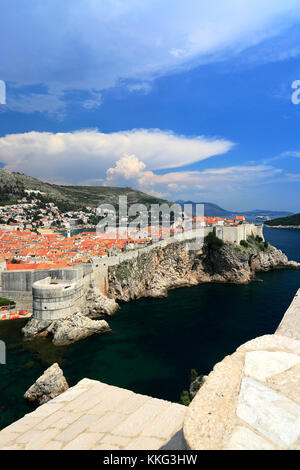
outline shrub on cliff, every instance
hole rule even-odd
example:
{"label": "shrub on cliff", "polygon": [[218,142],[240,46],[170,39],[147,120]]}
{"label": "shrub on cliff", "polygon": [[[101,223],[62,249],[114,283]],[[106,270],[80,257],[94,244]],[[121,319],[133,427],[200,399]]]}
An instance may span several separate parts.
{"label": "shrub on cliff", "polygon": [[223,240],[222,240],[216,236],[213,232],[211,232],[204,238],[206,246],[207,244],[208,249],[215,251],[220,249],[224,244]]}
{"label": "shrub on cliff", "polygon": [[250,247],[249,246],[249,245],[245,240],[241,240],[240,243],[240,245],[246,248]]}
{"label": "shrub on cliff", "polygon": [[252,235],[251,235],[247,237],[247,242],[248,244],[252,244],[255,243],[255,237]]}
{"label": "shrub on cliff", "polygon": [[[254,235],[250,235],[247,239],[247,242],[245,242],[248,246],[251,245],[258,248],[261,251],[265,251],[268,249],[269,245],[269,243],[263,240],[263,238],[257,235],[255,238]],[[241,240],[240,244],[243,246],[245,246]]]}
{"label": "shrub on cliff", "polygon": [[190,393],[186,390],[183,390],[180,397],[180,403],[183,405],[188,406],[190,404],[191,400],[189,394]]}
{"label": "shrub on cliff", "polygon": [[192,382],[197,379],[198,375],[199,376],[198,372],[194,369],[191,369],[190,374],[190,381]]}

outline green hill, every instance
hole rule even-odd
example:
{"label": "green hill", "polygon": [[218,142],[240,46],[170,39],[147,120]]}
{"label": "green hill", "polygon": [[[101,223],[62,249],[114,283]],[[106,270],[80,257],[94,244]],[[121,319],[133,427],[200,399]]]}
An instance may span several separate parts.
{"label": "green hill", "polygon": [[272,226],[300,226],[300,213],[286,217],[278,218],[265,222],[265,225]]}
{"label": "green hill", "polygon": [[[45,202],[53,202],[63,211],[82,208],[87,206],[96,207],[100,204],[105,203],[111,204],[116,207],[118,203],[119,196],[127,196],[128,200],[128,204],[140,203],[144,204],[148,207],[152,204],[160,204],[167,201],[127,187],[123,188],[117,187],[91,186],[70,186],[53,184],[47,183],[20,173],[9,172],[0,168],[0,205],[14,204],[23,197],[29,198],[33,197]],[[39,191],[39,193],[29,194],[28,191]]]}

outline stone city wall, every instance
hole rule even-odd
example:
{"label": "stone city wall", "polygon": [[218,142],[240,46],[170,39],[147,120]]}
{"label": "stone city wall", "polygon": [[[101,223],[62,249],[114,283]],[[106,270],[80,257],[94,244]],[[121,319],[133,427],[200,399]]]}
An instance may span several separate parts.
{"label": "stone city wall", "polygon": [[40,270],[27,270],[5,271],[1,272],[1,282],[3,291],[10,291],[31,292],[33,283],[42,279],[49,277],[60,280],[66,280],[81,279],[85,273],[83,265],[79,265],[77,266],[68,268],[64,268]]}
{"label": "stone city wall", "polygon": [[[8,297],[15,301],[18,296],[18,308],[28,308],[33,299],[33,309],[34,317],[42,319],[54,318],[54,305],[58,308],[58,318],[62,317],[63,311],[66,314],[80,309],[88,291],[92,288],[96,294],[108,294],[108,268],[136,258],[143,254],[148,253],[159,248],[163,248],[175,243],[191,241],[191,250],[196,239],[201,247],[205,237],[211,232],[226,242],[237,243],[251,235],[258,235],[263,237],[262,226],[256,226],[252,224],[242,224],[237,226],[200,227],[199,229],[187,231],[154,243],[150,245],[115,256],[100,258],[91,263],[81,264],[74,267],[42,270],[32,270],[2,271],[1,276],[2,293],[0,295]],[[50,291],[46,279],[62,281],[70,281],[72,287],[62,290],[58,284],[56,289],[59,295],[54,294],[55,289],[52,283]],[[74,293],[70,297],[68,289]],[[24,304],[21,303],[24,294]],[[45,289],[45,295],[42,294]]]}

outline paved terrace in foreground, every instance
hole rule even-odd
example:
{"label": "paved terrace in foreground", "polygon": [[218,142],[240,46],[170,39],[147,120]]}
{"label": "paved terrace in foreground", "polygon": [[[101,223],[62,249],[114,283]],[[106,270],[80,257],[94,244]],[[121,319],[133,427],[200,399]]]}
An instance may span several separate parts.
{"label": "paved terrace in foreground", "polygon": [[299,335],[300,289],[293,302],[287,311],[276,333],[256,338],[239,347],[237,351],[216,365],[188,408],[181,405],[137,394],[130,391],[83,378],[78,384],[0,432],[0,449],[92,449],[96,450],[141,449],[151,450],[162,449],[230,449],[234,450],[249,449],[287,449],[300,450],[300,346]]}
{"label": "paved terrace in foreground", "polygon": [[182,405],[133,393],[133,392],[88,379],[83,379],[79,383],[56,398],[41,406],[31,413],[6,428],[0,432],[0,449],[5,450],[73,450],[92,450],[149,449],[154,450],[162,448],[171,449],[183,448],[182,427],[184,418],[187,408]]}

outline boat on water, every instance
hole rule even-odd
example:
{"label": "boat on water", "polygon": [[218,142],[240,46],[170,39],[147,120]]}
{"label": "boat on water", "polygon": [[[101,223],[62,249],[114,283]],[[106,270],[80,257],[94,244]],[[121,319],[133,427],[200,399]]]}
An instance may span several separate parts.
{"label": "boat on water", "polygon": [[31,314],[29,311],[23,310],[19,310],[21,311],[9,312],[4,313],[1,315],[0,313],[0,320],[14,320],[22,318],[31,316]]}

